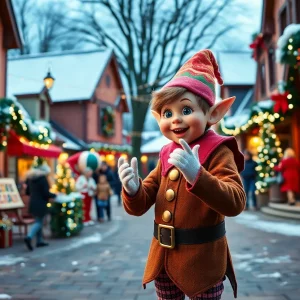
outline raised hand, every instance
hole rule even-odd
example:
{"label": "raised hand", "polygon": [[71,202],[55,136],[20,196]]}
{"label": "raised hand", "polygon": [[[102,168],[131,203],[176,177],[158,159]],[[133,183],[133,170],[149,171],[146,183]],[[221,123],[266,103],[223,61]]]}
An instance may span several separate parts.
{"label": "raised hand", "polygon": [[179,143],[180,143],[183,149],[175,149],[170,155],[168,162],[178,168],[189,183],[192,184],[195,182],[196,178],[201,166],[198,155],[198,151],[200,147],[200,145],[195,145],[192,150],[190,147],[184,139],[179,139]]}
{"label": "raised hand", "polygon": [[123,157],[120,157],[118,161],[118,172],[120,180],[126,192],[131,196],[135,195],[137,192],[139,188],[139,179],[137,161],[136,157],[133,157],[131,161],[131,165],[128,164]]}

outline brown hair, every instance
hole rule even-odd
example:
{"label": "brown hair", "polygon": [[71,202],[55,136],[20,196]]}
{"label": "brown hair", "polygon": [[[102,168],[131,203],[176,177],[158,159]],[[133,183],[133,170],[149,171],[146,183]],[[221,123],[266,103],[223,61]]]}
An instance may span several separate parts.
{"label": "brown hair", "polygon": [[[186,88],[178,87],[169,87],[156,92],[155,91],[152,93],[152,97],[153,97],[150,103],[151,109],[152,110],[156,111],[157,113],[161,113],[161,110],[163,106],[171,102],[175,99],[181,97],[184,93],[188,91]],[[205,114],[207,113],[210,108],[209,104],[202,98],[200,96],[196,95],[195,95],[199,106]]]}

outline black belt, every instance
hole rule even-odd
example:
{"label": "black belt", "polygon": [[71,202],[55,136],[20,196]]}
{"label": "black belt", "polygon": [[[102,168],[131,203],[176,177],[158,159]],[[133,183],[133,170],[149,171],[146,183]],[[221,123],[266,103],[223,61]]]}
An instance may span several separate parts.
{"label": "black belt", "polygon": [[179,229],[172,226],[161,224],[156,224],[154,221],[154,236],[159,242],[161,246],[172,249],[178,244],[185,244],[185,245],[206,243],[214,241],[224,236],[226,232],[225,227],[225,223],[224,221],[215,226],[190,229]]}

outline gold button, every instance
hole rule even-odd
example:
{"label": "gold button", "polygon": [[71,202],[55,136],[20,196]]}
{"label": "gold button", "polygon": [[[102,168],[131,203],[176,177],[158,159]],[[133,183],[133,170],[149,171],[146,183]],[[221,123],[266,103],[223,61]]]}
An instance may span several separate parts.
{"label": "gold button", "polygon": [[166,212],[165,210],[162,216],[163,221],[168,222],[170,222],[172,218],[172,215],[170,211],[166,210]]}
{"label": "gold button", "polygon": [[167,201],[171,201],[175,198],[175,194],[174,190],[170,189],[169,188],[166,192],[166,199]]}
{"label": "gold button", "polygon": [[176,169],[174,169],[170,171],[169,176],[170,180],[175,181],[179,178],[179,171]]}

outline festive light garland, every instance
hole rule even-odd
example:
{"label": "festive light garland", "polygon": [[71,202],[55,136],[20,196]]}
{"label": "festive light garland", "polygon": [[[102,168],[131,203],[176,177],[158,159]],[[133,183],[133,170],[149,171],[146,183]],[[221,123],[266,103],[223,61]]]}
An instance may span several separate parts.
{"label": "festive light garland", "polygon": [[14,100],[6,98],[2,98],[0,101],[0,151],[6,149],[8,136],[10,130],[14,130],[18,136],[31,142],[39,145],[43,147],[52,143],[50,136],[50,124],[48,128],[37,123],[39,122],[34,122],[24,115],[28,112],[26,112],[20,103]]}
{"label": "festive light garland", "polygon": [[[283,35],[278,40],[278,47],[276,53],[277,61],[283,64],[290,65],[287,82],[279,82],[278,87],[278,91],[272,94],[271,98],[274,102],[272,106],[267,109],[256,112],[261,102],[259,102],[252,106],[247,123],[240,126],[233,126],[230,128],[225,125],[226,120],[222,120],[221,125],[221,129],[225,134],[232,135],[236,135],[247,131],[253,126],[259,126],[259,133],[262,139],[263,144],[257,148],[259,161],[256,169],[258,173],[259,178],[256,183],[257,190],[256,193],[263,193],[267,190],[275,174],[273,167],[278,163],[280,158],[283,156],[279,141],[274,131],[275,128],[274,123],[284,120],[284,116],[291,115],[292,110],[299,105],[299,88],[294,79],[299,78],[300,56],[300,24],[291,24],[285,28]],[[259,36],[252,48],[257,52],[258,48],[263,46],[263,36]],[[263,103],[267,101],[260,101]]]}

